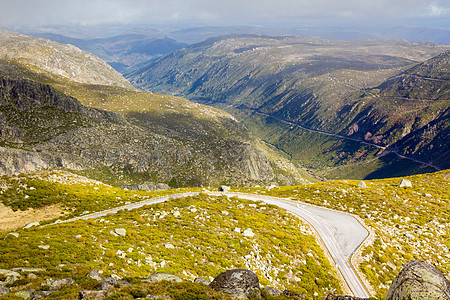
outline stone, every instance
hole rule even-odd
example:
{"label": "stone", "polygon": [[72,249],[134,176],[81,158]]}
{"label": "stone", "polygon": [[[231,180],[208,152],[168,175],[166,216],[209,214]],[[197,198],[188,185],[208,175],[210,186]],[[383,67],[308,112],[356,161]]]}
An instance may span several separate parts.
{"label": "stone", "polygon": [[37,275],[33,273],[29,273],[27,276],[27,278],[32,279],[38,278],[37,277]]}
{"label": "stone", "polygon": [[33,272],[42,272],[46,271],[45,269],[41,268],[24,267],[19,267],[11,269],[12,271],[21,272],[26,272],[24,273]]}
{"label": "stone", "polygon": [[367,186],[365,182],[363,181],[361,181],[356,185],[361,188],[366,188]]}
{"label": "stone", "polygon": [[10,235],[17,238],[19,237],[19,234],[15,232],[10,232],[10,234],[9,232],[7,236]]}
{"label": "stone", "polygon": [[27,300],[32,299],[35,292],[35,290],[31,289],[29,290],[24,290],[16,292],[15,291],[15,295],[17,295],[17,296]]}
{"label": "stone", "polygon": [[230,191],[230,187],[228,186],[223,185],[219,187],[218,190],[220,192],[226,192]]}
{"label": "stone", "polygon": [[241,229],[237,227],[236,226],[233,230],[234,232],[241,233]]}
{"label": "stone", "polygon": [[169,281],[182,282],[182,279],[179,277],[175,275],[167,273],[155,273],[142,280],[143,281],[152,282]]}
{"label": "stone", "polygon": [[304,295],[293,292],[288,290],[284,290],[283,293],[283,295],[285,295],[289,297],[290,298],[303,299],[307,298]]}
{"label": "stone", "polygon": [[120,228],[116,229],[114,229],[114,233],[115,233],[120,236],[126,236],[126,229]]}
{"label": "stone", "polygon": [[173,214],[174,218],[175,216],[176,218],[181,216],[181,213],[179,211],[175,211]]}
{"label": "stone", "polygon": [[99,291],[85,290],[81,290],[83,291],[79,291],[79,299],[104,299],[105,297],[106,291]]}
{"label": "stone", "polygon": [[32,222],[27,224],[22,228],[26,229],[34,226],[38,226],[40,225],[39,222]]}
{"label": "stone", "polygon": [[91,270],[89,274],[86,276],[88,277],[95,280],[100,281],[102,280],[102,277],[99,275],[103,272],[102,271],[96,270]]}
{"label": "stone", "polygon": [[7,276],[11,276],[19,278],[21,277],[21,274],[18,273],[14,271],[4,269],[0,269],[0,274],[3,275]]}
{"label": "stone", "polygon": [[169,243],[167,243],[166,245],[165,243],[165,248],[170,249],[174,249],[175,247],[175,246]]}
{"label": "stone", "polygon": [[402,179],[402,180],[398,187],[412,187],[412,185],[411,181],[406,179]]}
{"label": "stone", "polygon": [[389,289],[385,299],[387,300],[408,299],[450,299],[450,283],[446,278],[442,272],[432,265],[422,261],[412,260],[406,264],[394,279]]}
{"label": "stone", "polygon": [[326,298],[325,300],[368,300],[371,298],[361,298],[352,296],[344,295],[339,295],[329,294]]}
{"label": "stone", "polygon": [[33,300],[36,299],[44,299],[51,295],[52,294],[56,292],[54,291],[40,291],[36,293],[35,293],[33,297]]}
{"label": "stone", "polygon": [[276,288],[272,287],[265,287],[264,290],[270,295],[274,297],[276,297],[284,293]]}
{"label": "stone", "polygon": [[0,287],[0,296],[3,296],[8,294],[12,291],[8,288],[4,287]]}
{"label": "stone", "polygon": [[217,291],[222,292],[229,294],[236,299],[246,299],[253,296],[253,299],[260,299],[261,297],[259,286],[259,280],[256,274],[249,270],[241,269],[235,269],[231,270],[228,270],[216,276],[209,286],[211,288]]}
{"label": "stone", "polygon": [[38,248],[45,250],[48,250],[50,247],[50,245],[38,245]]}
{"label": "stone", "polygon": [[247,237],[254,237],[255,235],[252,230],[253,229],[248,228],[244,230],[242,234]]}
{"label": "stone", "polygon": [[57,290],[61,288],[62,286],[67,285],[73,284],[75,281],[71,278],[67,278],[52,280],[54,279],[48,278],[50,279],[46,279],[41,285],[41,286],[50,290]]}
{"label": "stone", "polygon": [[194,279],[195,284],[196,283],[200,283],[205,285],[209,285],[211,282],[205,279],[197,277],[197,278]]}
{"label": "stone", "polygon": [[114,284],[108,283],[110,282],[103,281],[101,282],[94,287],[95,290],[100,290],[105,291],[110,290],[115,288]]}

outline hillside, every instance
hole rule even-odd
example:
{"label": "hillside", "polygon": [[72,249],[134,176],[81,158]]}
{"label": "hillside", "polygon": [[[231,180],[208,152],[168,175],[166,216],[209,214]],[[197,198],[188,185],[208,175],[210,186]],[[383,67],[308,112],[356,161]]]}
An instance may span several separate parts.
{"label": "hillside", "polygon": [[[404,145],[398,141],[411,131],[416,131],[444,116],[449,102],[444,100],[448,86],[443,84],[438,100],[431,94],[426,99],[439,101],[411,101],[407,99],[387,99],[387,95],[378,96],[379,89],[389,78],[397,76],[407,69],[445,51],[449,46],[394,40],[382,41],[372,40],[350,41],[334,41],[315,38],[251,36],[245,35],[215,38],[177,51],[127,73],[126,77],[136,86],[151,91],[181,95],[198,102],[216,106],[233,114],[256,135],[290,156],[292,161],[328,178],[356,178],[392,176],[434,170],[419,163],[383,151],[387,147],[397,142],[396,146]],[[421,148],[407,155],[417,159],[425,159],[445,169],[446,163],[442,157],[430,157],[424,149],[427,145],[413,145]],[[447,54],[441,57],[443,69],[435,74],[437,81],[449,71],[445,61]],[[409,89],[421,89],[423,94],[433,91],[433,87],[422,89],[422,85],[413,86]],[[386,114],[393,111],[397,115],[386,121]],[[413,127],[415,115],[420,110],[419,119]],[[404,155],[409,151],[393,148]],[[426,84],[436,82],[425,79]],[[432,63],[427,68],[434,68]],[[438,131],[442,133],[442,125]]]}
{"label": "hillside", "polygon": [[[2,173],[11,174],[44,168],[67,168],[112,184],[125,186],[146,182],[151,186],[162,183],[161,187],[195,186],[227,184],[240,185],[299,182],[301,178],[295,167],[291,165],[249,134],[247,130],[226,113],[216,109],[193,103],[181,98],[153,94],[137,91],[121,76],[101,60],[72,46],[62,45],[40,39],[3,32],[0,42],[9,46],[2,49],[4,57],[0,60],[2,128]],[[69,76],[66,71],[67,66],[81,71]],[[78,56],[65,51],[66,47],[71,48]],[[54,57],[62,57],[56,61]]]}

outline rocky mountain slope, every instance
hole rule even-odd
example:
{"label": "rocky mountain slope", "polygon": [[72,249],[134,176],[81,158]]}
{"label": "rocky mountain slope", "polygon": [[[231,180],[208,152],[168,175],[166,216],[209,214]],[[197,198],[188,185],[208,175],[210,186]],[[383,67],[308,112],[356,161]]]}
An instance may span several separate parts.
{"label": "rocky mountain slope", "polygon": [[100,59],[71,46],[2,31],[1,41],[3,54],[0,62],[1,86],[1,113],[2,173],[9,174],[44,168],[67,168],[115,184],[139,183],[146,180],[149,184],[162,183],[170,186],[235,184],[239,185],[256,184],[267,184],[273,181],[290,182],[301,180],[296,169],[259,142],[228,114],[215,109],[193,103],[181,98],[151,94],[135,90],[127,81]]}
{"label": "rocky mountain slope", "polygon": [[[386,41],[366,40],[348,42],[326,40],[314,38],[249,36],[231,36],[212,39],[175,52],[125,74],[136,86],[149,90],[185,96],[196,101],[225,109],[241,119],[246,126],[260,137],[290,155],[293,161],[327,177],[352,177],[356,178],[389,176],[389,172],[402,169],[407,173],[419,172],[424,166],[413,161],[407,161],[382,150],[398,141],[411,131],[421,130],[441,117],[447,107],[445,76],[448,72],[448,53],[436,58],[442,66],[441,71],[433,72],[434,64],[423,65],[434,74],[433,80],[424,79],[420,85],[410,85],[409,89],[421,90],[429,101],[400,98],[396,95],[388,95],[389,78],[394,77],[398,79],[402,71],[444,52],[449,46],[427,43],[417,43],[395,40]],[[441,156],[431,157],[425,153],[427,145],[414,145],[417,149],[412,153],[404,149],[398,149],[401,153],[445,167]],[[435,85],[441,81],[440,96],[432,93],[439,90],[432,87],[423,89],[423,85]],[[416,111],[420,111],[416,125],[412,126]],[[395,112],[395,117],[388,119],[388,112]],[[398,166],[410,163],[408,170]],[[392,149],[396,150],[403,144],[399,143]],[[408,92],[412,95],[419,92]]]}

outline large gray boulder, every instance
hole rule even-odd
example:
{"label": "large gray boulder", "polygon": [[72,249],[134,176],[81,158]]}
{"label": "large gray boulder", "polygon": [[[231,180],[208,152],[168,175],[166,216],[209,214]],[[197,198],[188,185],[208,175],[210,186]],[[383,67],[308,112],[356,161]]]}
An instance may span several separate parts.
{"label": "large gray boulder", "polygon": [[57,290],[61,288],[62,286],[67,285],[73,284],[75,281],[71,278],[56,279],[54,280],[50,278],[48,279],[47,279],[40,285],[44,288],[46,288],[50,290]]}
{"label": "large gray boulder", "polygon": [[259,289],[259,280],[256,274],[249,270],[241,269],[235,269],[231,270],[228,270],[218,275],[211,283],[209,287],[217,291],[220,291],[229,294],[236,299],[247,299],[250,297],[253,299],[257,299],[261,298],[261,293]]}
{"label": "large gray boulder", "polygon": [[386,296],[385,300],[398,300],[403,299],[407,300],[418,299],[435,299],[450,300],[450,283],[443,274],[442,272],[432,265],[418,260],[414,260],[407,263],[393,281]]}
{"label": "large gray boulder", "polygon": [[175,275],[168,273],[155,273],[144,279],[142,281],[152,282],[169,281],[182,282],[182,279],[179,277]]}

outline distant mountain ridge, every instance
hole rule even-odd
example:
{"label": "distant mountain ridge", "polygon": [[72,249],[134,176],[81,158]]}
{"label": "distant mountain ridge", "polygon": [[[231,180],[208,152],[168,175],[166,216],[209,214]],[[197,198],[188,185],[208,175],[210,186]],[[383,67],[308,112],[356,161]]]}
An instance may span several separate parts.
{"label": "distant mountain ridge", "polygon": [[[417,43],[395,40],[386,41],[366,40],[348,42],[308,38],[253,36],[246,35],[215,38],[178,51],[130,71],[126,75],[136,86],[151,91],[181,95],[197,101],[225,109],[241,118],[242,122],[260,137],[290,155],[293,160],[331,178],[343,176],[353,176],[360,178],[367,176],[392,176],[424,171],[414,160],[405,168],[406,161],[401,157],[380,152],[380,148],[370,146],[332,136],[333,134],[373,143],[385,147],[392,145],[408,134],[446,115],[447,102],[448,88],[446,82],[448,74],[448,46],[429,43]],[[408,94],[424,96],[436,101],[412,101],[399,97],[400,89],[394,87],[393,82],[404,70],[444,52],[445,53],[417,68],[427,69],[436,75],[435,81],[424,79],[427,87],[414,84],[410,85]],[[433,153],[423,149],[411,151],[394,148],[400,153],[431,162],[445,169],[449,160],[437,152],[435,158],[425,153]],[[280,119],[302,125],[303,130],[283,124]],[[309,131],[305,128],[331,133],[327,136]],[[388,95],[389,88],[396,89],[396,94]],[[432,71],[439,64],[443,70]],[[385,170],[382,175],[376,170]],[[394,173],[400,170],[407,173]]]}

